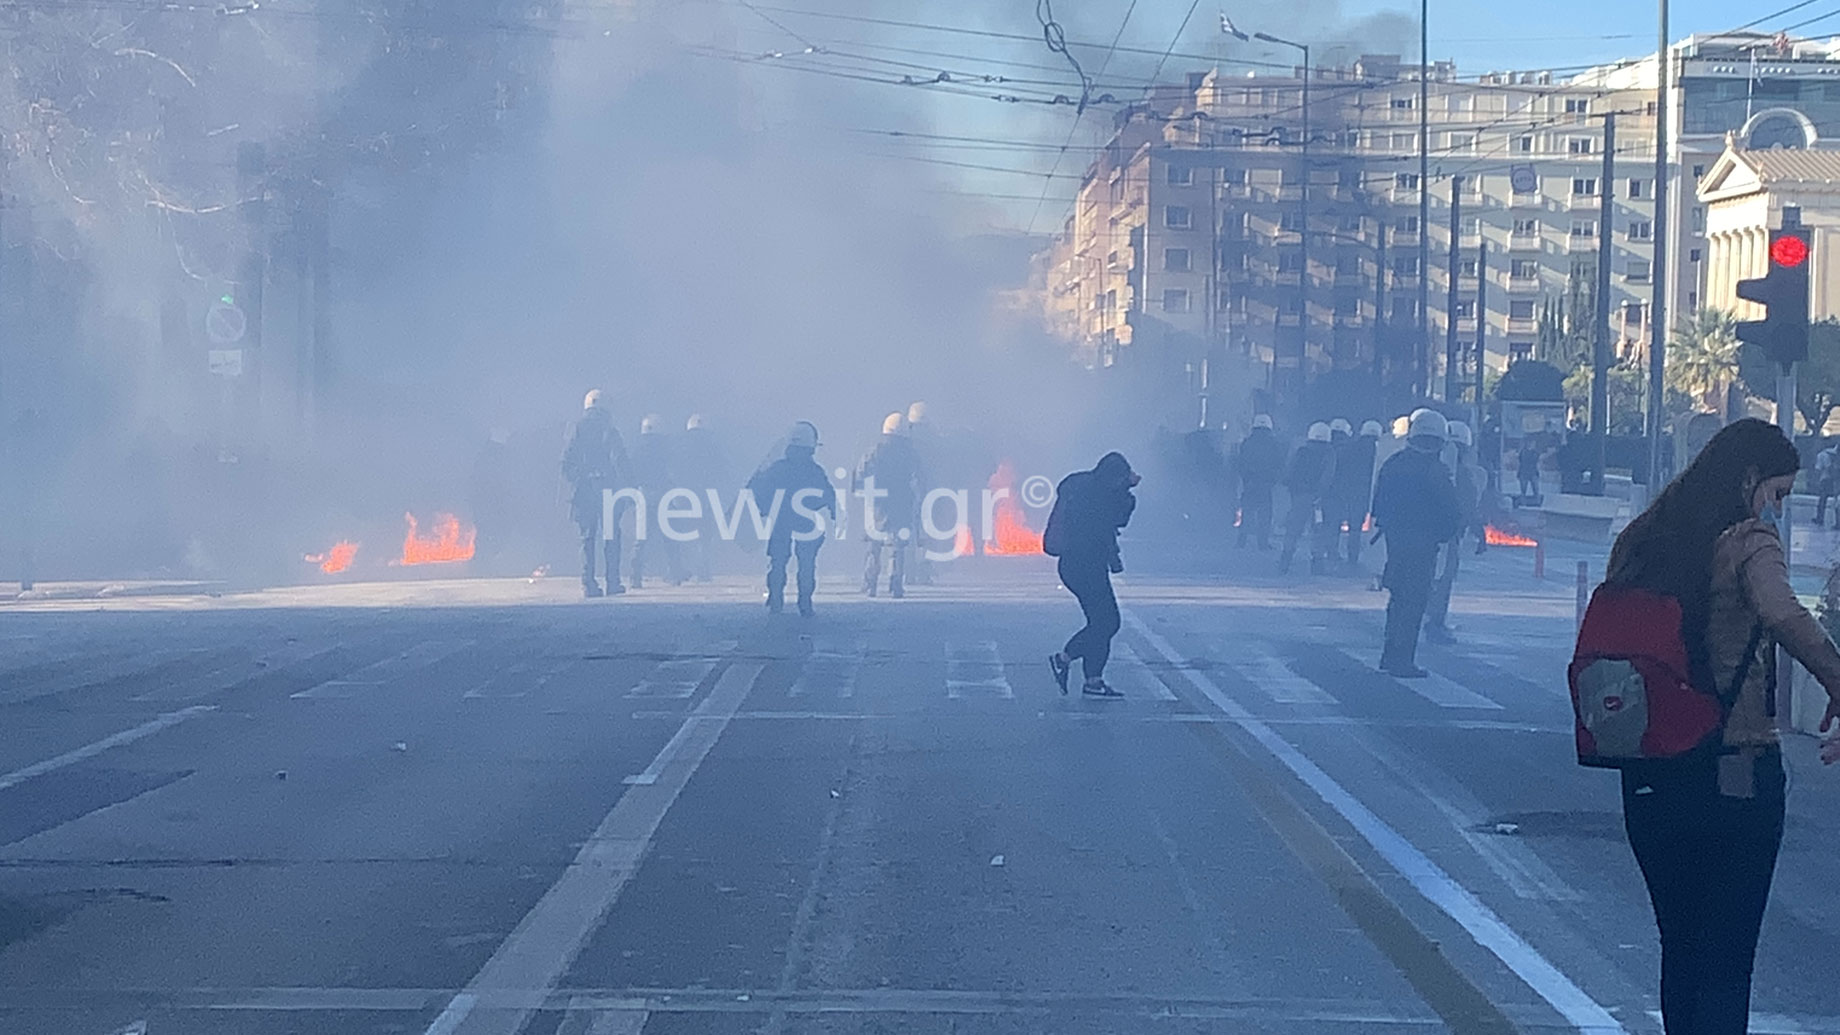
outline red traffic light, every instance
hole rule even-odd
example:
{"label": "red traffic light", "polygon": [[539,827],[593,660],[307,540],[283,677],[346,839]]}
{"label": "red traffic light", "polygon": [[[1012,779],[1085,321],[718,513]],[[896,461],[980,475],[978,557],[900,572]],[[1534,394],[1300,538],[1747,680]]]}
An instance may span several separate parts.
{"label": "red traffic light", "polygon": [[1807,260],[1809,252],[1808,244],[1800,237],[1785,234],[1772,242],[1769,249],[1770,258],[1775,265],[1792,268],[1800,266]]}

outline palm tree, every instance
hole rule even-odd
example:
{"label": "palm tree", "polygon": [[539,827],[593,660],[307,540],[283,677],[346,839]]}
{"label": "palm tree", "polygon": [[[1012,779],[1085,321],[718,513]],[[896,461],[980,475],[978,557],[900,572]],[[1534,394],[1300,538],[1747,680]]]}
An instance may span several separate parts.
{"label": "palm tree", "polygon": [[1668,346],[1666,377],[1671,387],[1692,399],[1704,409],[1722,411],[1726,389],[1738,376],[1740,342],[1736,336],[1734,317],[1728,311],[1703,306],[1691,319],[1680,324]]}

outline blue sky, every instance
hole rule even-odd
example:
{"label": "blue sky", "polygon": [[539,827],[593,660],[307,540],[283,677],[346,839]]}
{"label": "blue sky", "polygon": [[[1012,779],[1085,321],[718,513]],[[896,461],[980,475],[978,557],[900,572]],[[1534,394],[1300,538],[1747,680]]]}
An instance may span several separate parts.
{"label": "blue sky", "polygon": [[[1564,66],[1604,61],[1655,49],[1658,7],[1650,0],[1543,0],[1506,3],[1469,0],[1431,0],[1431,43],[1434,56],[1457,59],[1460,70],[1475,72],[1496,68]],[[1766,0],[1760,3],[1733,3],[1710,0],[1672,0],[1671,27],[1675,40],[1695,32],[1718,32],[1790,6],[1793,0]],[[1758,26],[1772,30],[1824,13],[1835,5],[1817,3]],[[1401,9],[1401,5],[1377,0],[1346,0],[1344,9],[1351,17]],[[1812,35],[1840,33],[1840,16],[1797,30]]]}

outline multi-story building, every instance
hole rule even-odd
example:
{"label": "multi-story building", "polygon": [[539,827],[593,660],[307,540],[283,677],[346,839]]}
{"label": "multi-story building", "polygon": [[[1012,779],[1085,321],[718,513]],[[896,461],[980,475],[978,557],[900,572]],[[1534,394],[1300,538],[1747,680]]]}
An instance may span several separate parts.
{"label": "multi-story building", "polygon": [[[1463,384],[1472,382],[1477,340],[1491,369],[1536,353],[1545,303],[1575,291],[1594,293],[1601,256],[1608,250],[1611,329],[1618,352],[1639,361],[1650,343],[1654,229],[1655,63],[1651,56],[1563,78],[1547,73],[1496,74],[1461,81],[1448,63],[1424,70],[1387,56],[1365,56],[1351,67],[1316,69],[1310,79],[1307,195],[1302,76],[1194,74],[1120,113],[1110,142],[1088,172],[1063,233],[1044,258],[1057,325],[1090,366],[1135,363],[1191,379],[1225,357],[1245,357],[1280,389],[1334,370],[1378,370],[1439,391],[1453,321]],[[1840,48],[1748,34],[1690,38],[1673,50],[1680,70],[1668,109],[1673,125],[1672,312],[1691,313],[1704,290],[1705,214],[1692,189],[1734,130],[1757,146],[1815,145],[1818,126],[1840,120]],[[1420,78],[1426,80],[1429,176],[1420,182]],[[1615,148],[1607,171],[1603,143],[1607,115],[1615,115]],[[1454,303],[1451,255],[1453,197],[1457,205]],[[1421,226],[1420,190],[1428,192],[1428,210]]]}

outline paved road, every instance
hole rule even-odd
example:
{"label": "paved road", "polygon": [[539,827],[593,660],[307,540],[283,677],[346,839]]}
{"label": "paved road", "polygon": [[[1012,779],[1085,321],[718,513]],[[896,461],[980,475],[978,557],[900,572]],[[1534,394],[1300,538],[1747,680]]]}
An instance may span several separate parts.
{"label": "paved road", "polygon": [[[899,602],[857,600],[830,583],[817,619],[769,618],[741,582],[580,604],[564,582],[466,581],[315,587],[234,596],[41,602],[0,609],[0,1031],[13,1035],[259,1035],[386,1032],[419,1035],[848,1033],[1653,1032],[1655,940],[1608,776],[1572,765],[1561,676],[1572,619],[1571,584],[1534,582],[1526,553],[1493,551],[1456,602],[1464,644],[1426,655],[1436,679],[1404,684],[1372,671],[1382,600],[1359,579],[1316,579],[1288,588],[1242,558],[1236,578],[1128,575],[1121,586],[1128,619],[1113,674],[1124,701],[1059,696],[1042,660],[1078,615],[1036,560],[997,561]],[[1839,783],[1795,740],[1791,829],[1764,941],[1756,1031],[1840,1032],[1831,986]]]}

